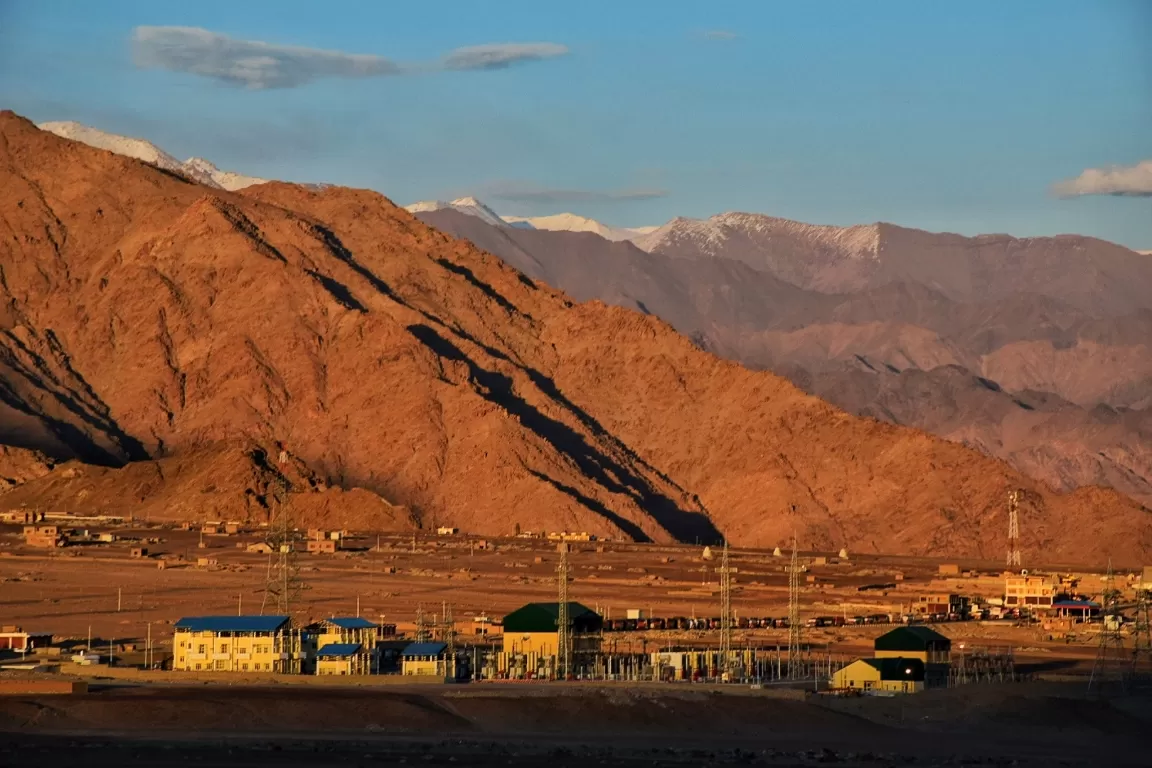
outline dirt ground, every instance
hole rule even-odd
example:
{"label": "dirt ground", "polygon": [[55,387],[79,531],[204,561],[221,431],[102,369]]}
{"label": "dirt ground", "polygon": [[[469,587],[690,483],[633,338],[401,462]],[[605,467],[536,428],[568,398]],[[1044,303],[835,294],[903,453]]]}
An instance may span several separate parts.
{"label": "dirt ground", "polygon": [[[171,637],[171,624],[182,616],[261,612],[269,557],[244,549],[264,536],[260,530],[229,536],[138,524],[89,527],[90,534],[113,533],[117,541],[44,551],[25,547],[17,525],[0,525],[0,624],[18,624],[30,631],[52,632],[61,641],[86,642],[90,631],[95,645],[143,641],[149,632],[160,647]],[[356,614],[396,624],[401,632],[413,627],[419,607],[430,617],[450,603],[464,647],[475,639],[475,618],[497,618],[531,600],[555,600],[556,543],[530,539],[480,540],[468,537],[400,534],[351,536],[339,554],[298,555],[303,590],[292,612],[297,620]],[[718,556],[705,561],[701,547],[584,542],[572,544],[570,596],[612,618],[623,618],[627,609],[641,609],[656,616],[714,616],[719,613]],[[815,584],[802,584],[802,616],[901,613],[921,594],[943,592],[988,596],[1003,594],[1002,568],[996,563],[959,561],[960,569],[977,571],[976,577],[938,576],[939,561],[899,557],[853,556],[840,563],[835,553],[801,553]],[[1040,625],[1018,626],[1010,622],[952,622],[935,626],[959,645],[1014,648],[1018,661],[1048,670],[1081,669],[1096,656],[1096,635]],[[733,602],[737,616],[787,616],[787,556],[775,557],[769,550],[732,550],[735,588]],[[806,630],[805,641],[843,658],[866,651],[883,625]],[[716,644],[716,632],[611,633],[606,639],[616,650],[645,651],[674,646]],[[770,647],[787,643],[786,630],[740,630],[734,639],[738,647]],[[1101,588],[1099,573],[1081,575],[1085,592]],[[147,546],[148,558],[130,558],[132,546]],[[885,589],[859,591],[859,586],[893,584]],[[199,558],[208,558],[211,565],[197,566]]]}
{"label": "dirt ground", "polygon": [[1146,765],[1143,735],[1152,718],[1152,700],[1132,695],[1110,700],[1086,697],[1082,686],[1024,684],[1011,686],[976,686],[938,691],[915,699],[839,700],[813,696],[797,700],[745,689],[720,692],[629,686],[467,687],[379,691],[258,687],[123,687],[98,689],[83,697],[0,697],[0,765],[36,765],[79,759],[92,766],[193,765],[392,765],[408,763],[433,766],[603,765],[608,766],[758,765],[793,766],[832,762],[852,766],[1016,765],[1021,766]]}

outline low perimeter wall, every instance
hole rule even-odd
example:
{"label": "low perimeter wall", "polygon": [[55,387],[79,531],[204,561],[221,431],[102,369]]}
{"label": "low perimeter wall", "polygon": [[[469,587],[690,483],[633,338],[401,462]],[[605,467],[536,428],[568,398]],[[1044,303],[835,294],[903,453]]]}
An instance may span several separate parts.
{"label": "low perimeter wall", "polygon": [[0,695],[23,695],[34,694],[38,695],[51,694],[83,694],[88,692],[88,683],[83,681],[28,680],[0,680]]}

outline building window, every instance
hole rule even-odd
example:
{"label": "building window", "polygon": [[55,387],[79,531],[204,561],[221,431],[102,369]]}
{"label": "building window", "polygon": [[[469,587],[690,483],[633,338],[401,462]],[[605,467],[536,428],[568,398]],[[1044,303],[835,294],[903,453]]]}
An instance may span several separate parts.
{"label": "building window", "polygon": [[217,660],[215,663],[215,668],[218,670],[225,670],[225,660]]}
{"label": "building window", "polygon": [[198,653],[202,654],[206,652],[206,647],[203,643],[198,646]]}
{"label": "building window", "polygon": [[242,664],[242,671],[248,671],[249,666],[247,662],[246,662]]}
{"label": "building window", "polygon": [[228,645],[227,643],[223,643],[220,647],[220,652],[223,653],[227,653],[228,651]]}
{"label": "building window", "polygon": [[201,671],[201,665],[198,661],[195,665],[195,670],[199,671],[200,669]]}

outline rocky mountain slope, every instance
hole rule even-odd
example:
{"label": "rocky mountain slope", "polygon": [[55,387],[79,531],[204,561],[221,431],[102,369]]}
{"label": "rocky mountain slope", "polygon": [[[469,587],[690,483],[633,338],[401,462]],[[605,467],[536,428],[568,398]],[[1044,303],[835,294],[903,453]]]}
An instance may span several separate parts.
{"label": "rocky mountain slope", "polygon": [[[739,250],[729,257],[704,249],[711,240],[700,234],[696,249],[665,253],[655,240],[639,240],[651,253],[628,243],[610,243],[591,234],[508,231],[445,211],[419,214],[424,221],[497,254],[527,274],[557,286],[581,300],[598,299],[659,316],[709,350],[751,366],[783,373],[799,386],[855,413],[912,426],[977,447],[1062,490],[1102,482],[1152,505],[1152,458],[1146,411],[1152,403],[1152,313],[1142,307],[1122,316],[1094,315],[1072,305],[1067,292],[1031,293],[963,301],[913,279],[877,284],[863,278],[855,293],[828,293],[812,286],[830,282],[839,262],[862,273],[877,268],[858,265],[885,256],[881,228],[859,227],[842,230],[760,217],[768,239],[758,256]],[[1131,258],[1109,245],[1105,254],[1088,257],[1119,276],[1131,266]],[[665,228],[679,244],[699,230],[716,235],[711,223]],[[1034,261],[1032,272],[1043,273],[1047,243],[1039,242],[1037,253],[1014,257]],[[763,262],[770,257],[786,266],[777,274]],[[1084,249],[1098,242],[1085,238]],[[800,264],[813,273],[804,278]]]}
{"label": "rocky mountain slope", "polygon": [[[578,304],[466,242],[446,237],[374,192],[268,183],[233,193],[196,184],[142,163],[59,138],[8,112],[0,115],[1,386],[10,417],[5,438],[54,457],[125,467],[98,471],[92,486],[67,485],[63,467],[0,496],[0,504],[83,504],[83,489],[130,506],[142,472],[176,484],[182,462],[212,464],[189,487],[218,477],[209,498],[263,495],[248,469],[256,457],[285,449],[314,484],[290,477],[295,504],[306,505],[336,490],[363,497],[392,520],[410,515],[422,525],[450,523],[478,533],[567,528],[649,540],[715,540],[723,533],[739,544],[770,546],[798,537],[802,546],[897,552],[1000,555],[1006,492],[1016,486],[1029,492],[1024,548],[1048,559],[1139,561],[1152,545],[1152,514],[1121,495],[1093,487],[1061,495],[976,451],[912,430],[848,415],[767,372],[752,371],[703,351],[657,318],[596,302]],[[184,489],[181,517],[207,514]]]}

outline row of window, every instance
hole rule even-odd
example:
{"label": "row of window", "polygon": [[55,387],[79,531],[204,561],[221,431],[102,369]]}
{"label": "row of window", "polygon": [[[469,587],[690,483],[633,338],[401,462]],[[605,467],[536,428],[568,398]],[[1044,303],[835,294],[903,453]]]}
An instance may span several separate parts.
{"label": "row of window", "polygon": [[[196,671],[225,671],[229,668],[227,660],[216,660],[215,662],[195,663],[193,669]],[[273,671],[273,663],[255,663],[250,664],[245,662],[240,665],[240,671],[253,671],[257,672],[262,671]],[[182,667],[185,662],[185,657],[180,657],[179,662]]]}
{"label": "row of window", "polygon": [[[255,654],[263,654],[270,653],[274,650],[272,645],[254,645],[250,651]],[[213,652],[225,653],[229,652],[229,643],[223,643],[219,645],[218,651]],[[198,644],[196,652],[202,654],[206,653],[208,646],[204,644]],[[235,652],[240,653],[249,652],[245,646],[235,646]],[[177,646],[184,649],[185,645],[182,641]],[[190,650],[193,646],[189,642],[187,646]]]}

